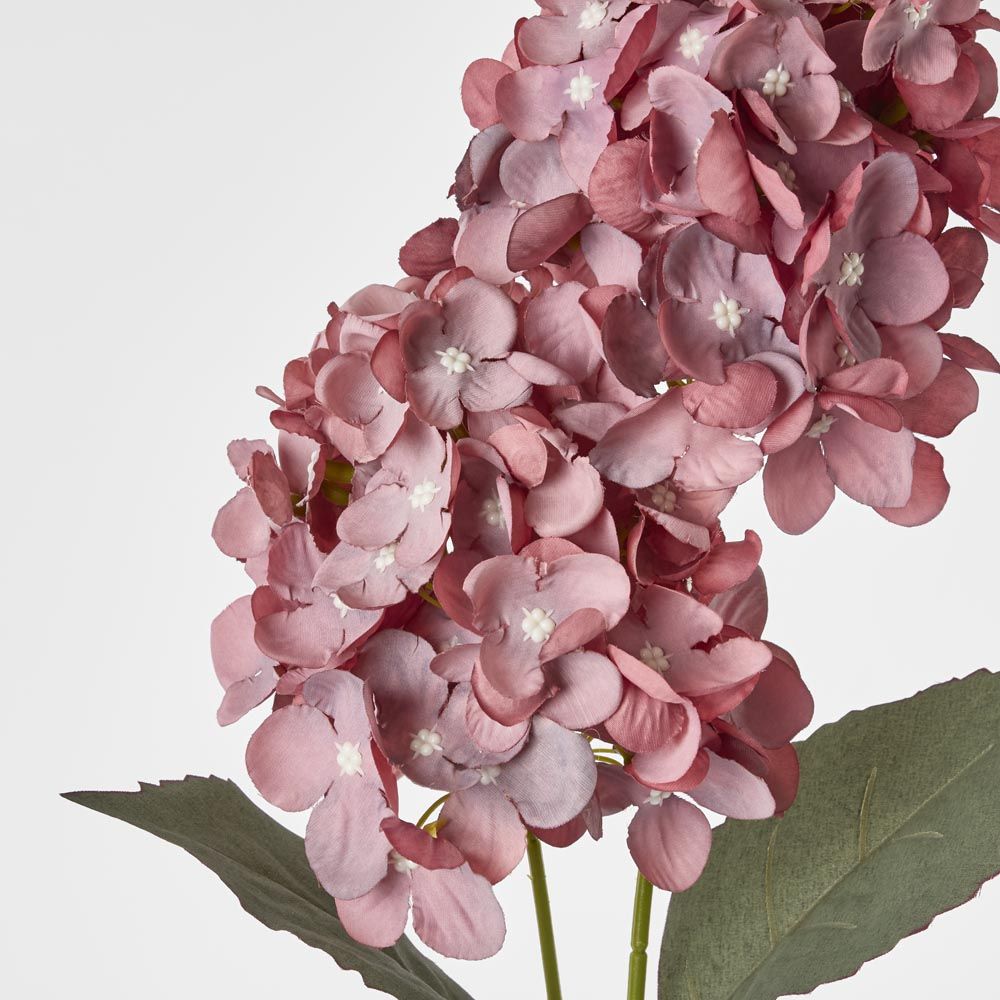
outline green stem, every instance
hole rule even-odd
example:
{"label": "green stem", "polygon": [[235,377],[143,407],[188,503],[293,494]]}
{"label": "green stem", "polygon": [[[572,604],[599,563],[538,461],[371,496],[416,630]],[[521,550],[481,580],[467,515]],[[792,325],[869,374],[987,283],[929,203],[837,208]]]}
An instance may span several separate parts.
{"label": "green stem", "polygon": [[649,936],[651,907],[653,895],[653,886],[640,872],[637,876],[634,901],[628,983],[627,1000],[644,1000],[647,968],[647,951]]}
{"label": "green stem", "polygon": [[527,833],[527,852],[541,952],[546,992],[546,1000],[562,1000],[551,912],[541,844],[533,834]]}
{"label": "green stem", "polygon": [[446,793],[430,805],[417,822],[416,826],[422,828],[434,811],[446,801],[449,797],[450,793]]}

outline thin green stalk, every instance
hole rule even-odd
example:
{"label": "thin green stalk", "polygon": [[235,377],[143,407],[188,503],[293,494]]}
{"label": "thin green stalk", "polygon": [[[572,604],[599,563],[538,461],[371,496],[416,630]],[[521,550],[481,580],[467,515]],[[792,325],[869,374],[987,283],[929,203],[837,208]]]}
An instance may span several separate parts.
{"label": "thin green stalk", "polygon": [[651,907],[653,895],[653,885],[639,872],[637,876],[634,901],[628,983],[627,1000],[644,1000],[647,969],[647,951],[649,936]]}
{"label": "thin green stalk", "polygon": [[527,852],[538,930],[547,1000],[562,1000],[551,911],[541,845],[537,838],[529,832],[527,838]]}
{"label": "thin green stalk", "polygon": [[436,809],[444,803],[450,797],[450,793],[446,793],[430,805],[417,822],[416,826],[422,828],[427,821]]}

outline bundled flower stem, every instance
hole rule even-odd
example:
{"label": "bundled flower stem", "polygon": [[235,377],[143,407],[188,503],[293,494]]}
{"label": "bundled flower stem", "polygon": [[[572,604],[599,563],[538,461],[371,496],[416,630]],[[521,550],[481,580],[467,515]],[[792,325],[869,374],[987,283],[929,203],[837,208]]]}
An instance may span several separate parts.
{"label": "bundled flower stem", "polygon": [[[539,842],[564,849],[584,836],[602,838],[607,817],[631,810],[626,843],[639,870],[629,996],[641,996],[652,886],[681,893],[700,877],[713,839],[704,810],[745,820],[781,814],[795,797],[799,771],[791,739],[810,722],[813,702],[790,653],[762,637],[768,613],[759,535],[726,533],[719,518],[740,486],[761,472],[768,511],[781,530],[800,534],[820,521],[839,491],[896,525],[922,525],[942,510],[950,489],[935,445],[977,408],[976,371],[1000,371],[988,349],[945,328],[981,290],[987,241],[1000,235],[1000,121],[986,116],[997,95],[997,70],[977,35],[1000,24],[973,0],[855,3],[540,0],[541,14],[520,20],[502,58],[476,60],[465,75],[461,100],[477,133],[457,170],[453,191],[460,214],[425,227],[401,249],[402,281],[366,287],[336,306],[306,353],[288,363],[279,391],[264,389],[278,441],[235,440],[228,455],[242,486],[214,523],[218,547],[244,565],[253,589],[218,616],[211,634],[224,725],[271,703],[246,752],[249,774],[265,799],[288,811],[311,811],[305,842],[310,864],[351,936],[376,948],[395,943],[409,920],[426,945],[448,956],[478,960],[499,951],[507,928],[492,889],[530,855],[549,998],[560,992]],[[405,777],[439,800],[415,824],[401,815],[397,783]]]}

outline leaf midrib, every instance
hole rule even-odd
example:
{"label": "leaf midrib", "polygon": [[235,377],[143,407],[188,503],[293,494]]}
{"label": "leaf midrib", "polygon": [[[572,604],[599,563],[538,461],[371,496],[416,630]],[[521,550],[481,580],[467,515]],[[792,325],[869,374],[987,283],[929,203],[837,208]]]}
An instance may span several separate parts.
{"label": "leaf midrib", "polygon": [[[810,915],[835,889],[861,869],[904,827],[920,814],[924,808],[996,748],[996,743],[991,743],[919,804],[904,820],[897,825],[870,850],[863,859],[854,864],[846,873],[835,880],[809,907],[800,917],[781,937],[777,945],[769,949],[762,960],[756,964],[727,996],[726,1000],[735,1000],[747,984],[752,984],[753,980],[767,964],[778,952],[782,944],[793,934],[798,931],[803,923]],[[776,829],[780,826],[780,819]]]}

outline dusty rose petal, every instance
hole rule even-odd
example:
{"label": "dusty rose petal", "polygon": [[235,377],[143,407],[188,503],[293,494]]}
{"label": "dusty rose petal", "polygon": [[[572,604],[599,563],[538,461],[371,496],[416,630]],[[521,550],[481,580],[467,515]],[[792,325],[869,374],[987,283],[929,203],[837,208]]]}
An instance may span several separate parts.
{"label": "dusty rose petal", "polygon": [[525,850],[525,830],[516,809],[496,785],[487,783],[454,793],[447,801],[441,811],[442,825],[439,836],[457,846],[473,870],[495,884],[507,877],[521,861]]}
{"label": "dusty rose petal", "polygon": [[691,887],[701,875],[709,856],[712,838],[711,826],[702,812],[691,804],[672,795],[659,805],[641,805],[629,825],[628,846],[631,854],[642,874],[652,883],[662,889],[673,892],[683,891]]}
{"label": "dusty rose petal", "polygon": [[488,881],[473,872],[467,864],[456,869],[433,871],[418,867],[412,874],[412,902],[414,930],[424,943],[445,957],[469,960],[479,960],[491,957],[500,950],[506,935],[506,926],[503,913]]}
{"label": "dusty rose petal", "polygon": [[775,800],[765,781],[735,762],[721,757],[709,751],[709,771],[703,783],[689,793],[694,800],[709,810],[734,819],[765,819],[773,815],[775,810]]}
{"label": "dusty rose petal", "polygon": [[369,892],[353,900],[341,899],[336,900],[337,915],[352,938],[360,943],[373,948],[388,948],[395,944],[404,933],[408,917],[410,898],[410,876],[405,872],[401,872],[390,866],[384,878]]}

